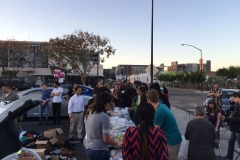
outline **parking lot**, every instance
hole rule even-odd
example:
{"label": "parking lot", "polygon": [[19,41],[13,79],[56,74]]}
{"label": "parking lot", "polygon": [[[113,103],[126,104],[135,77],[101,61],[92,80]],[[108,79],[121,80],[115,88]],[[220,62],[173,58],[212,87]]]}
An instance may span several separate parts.
{"label": "parking lot", "polygon": [[[189,104],[194,103],[198,105],[198,106],[203,104],[202,103],[206,98],[208,91],[202,92],[190,90],[174,89],[169,88],[169,90],[170,102],[172,107],[172,111],[177,119],[178,125],[182,135],[184,135],[187,123],[191,120],[192,120],[193,116],[191,115],[189,119],[189,116],[185,117],[186,113],[185,111],[191,107],[194,108]],[[36,131],[40,133],[42,133],[46,130],[53,128],[60,128],[62,129],[64,133],[62,135],[62,141],[68,140],[69,122],[69,121],[68,117],[62,117],[62,120],[61,125],[44,125],[38,126],[38,118],[30,118],[22,122],[21,124],[24,130],[29,131],[35,130]],[[76,158],[80,160],[84,160],[86,159],[84,151],[84,147],[81,142],[72,142],[75,143],[75,154]],[[225,134],[225,127],[224,129],[221,133],[221,140],[220,142],[223,154],[224,155],[226,154],[227,150],[227,146],[228,142],[227,142],[229,135],[230,132],[228,130]],[[219,155],[219,150],[215,150],[217,155]],[[50,124],[51,122],[51,117],[49,120]]]}

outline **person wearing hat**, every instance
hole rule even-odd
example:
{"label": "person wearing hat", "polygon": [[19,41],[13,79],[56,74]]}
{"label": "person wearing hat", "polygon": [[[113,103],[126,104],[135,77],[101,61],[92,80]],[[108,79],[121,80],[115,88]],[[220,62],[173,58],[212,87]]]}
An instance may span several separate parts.
{"label": "person wearing hat", "polygon": [[142,83],[140,86],[140,89],[142,93],[141,100],[141,104],[143,102],[147,102],[146,94],[148,90],[148,85],[146,83]]}

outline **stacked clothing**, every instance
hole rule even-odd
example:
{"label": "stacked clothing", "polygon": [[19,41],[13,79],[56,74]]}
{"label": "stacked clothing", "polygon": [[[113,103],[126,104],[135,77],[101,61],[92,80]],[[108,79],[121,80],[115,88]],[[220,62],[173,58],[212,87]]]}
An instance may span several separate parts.
{"label": "stacked clothing", "polygon": [[35,131],[23,131],[20,135],[20,141],[22,142],[22,146],[26,148],[36,148],[37,145],[35,143],[39,138],[43,137],[43,134],[41,134]]}

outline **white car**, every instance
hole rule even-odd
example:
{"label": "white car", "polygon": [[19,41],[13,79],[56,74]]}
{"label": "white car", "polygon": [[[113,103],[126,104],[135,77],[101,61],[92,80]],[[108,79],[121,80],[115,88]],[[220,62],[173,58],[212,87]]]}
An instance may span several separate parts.
{"label": "white car", "polygon": [[[66,97],[68,90],[63,88],[62,98],[61,111],[61,116],[68,116],[68,103],[66,99]],[[21,98],[30,94],[39,93],[41,92],[42,88],[33,88],[20,92],[18,92],[17,95]],[[26,116],[29,117],[39,117],[40,111],[40,106],[38,106],[28,111]],[[93,97],[90,96],[82,95],[84,99],[84,105],[87,105],[89,100]],[[52,96],[49,102],[49,116],[52,116],[52,101],[51,103],[52,98]],[[53,87],[46,88],[52,92],[53,88]],[[39,101],[41,98],[42,93],[39,97]]]}

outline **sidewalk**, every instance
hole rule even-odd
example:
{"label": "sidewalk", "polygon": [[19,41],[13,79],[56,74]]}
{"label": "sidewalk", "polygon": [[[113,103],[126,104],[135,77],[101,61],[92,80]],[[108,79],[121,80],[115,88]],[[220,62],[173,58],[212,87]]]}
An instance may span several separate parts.
{"label": "sidewalk", "polygon": [[[177,122],[181,135],[184,135],[185,133],[186,127],[188,122],[193,119],[193,115],[192,114],[189,119],[189,115],[188,117],[187,115],[185,119],[186,112],[173,107],[171,107],[171,109],[173,113],[174,114],[177,121]],[[229,129],[224,135],[224,133],[226,129],[227,128],[223,128],[223,131],[220,132],[220,144],[223,156],[225,156],[227,153],[228,144],[228,140],[230,133]],[[218,149],[215,149],[215,151],[216,155],[220,155],[220,154]],[[238,154],[234,153],[234,159],[238,156],[236,155]],[[235,146],[237,146],[236,144]]]}

